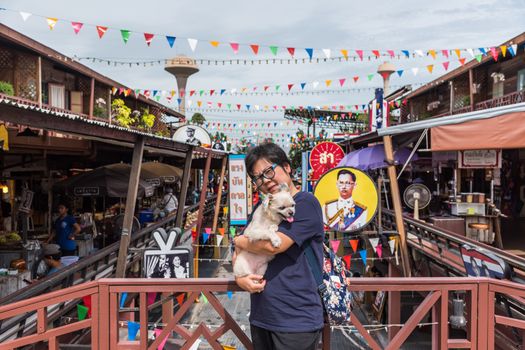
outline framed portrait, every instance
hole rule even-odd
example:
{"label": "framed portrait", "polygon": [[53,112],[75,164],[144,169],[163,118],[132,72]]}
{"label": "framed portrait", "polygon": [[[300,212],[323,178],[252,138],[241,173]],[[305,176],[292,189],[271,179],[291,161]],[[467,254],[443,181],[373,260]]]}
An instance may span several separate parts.
{"label": "framed portrait", "polygon": [[29,190],[30,189],[24,189],[22,193],[20,201],[20,205],[18,209],[20,212],[29,213],[31,210],[32,202],[34,194],[34,192]]}
{"label": "framed portrait", "polygon": [[314,190],[314,194],[321,204],[323,212],[323,220],[326,227],[331,231],[348,233],[363,230],[374,218],[377,212],[379,199],[376,185],[370,177],[363,171],[349,167],[339,167],[330,170],[320,178]]}
{"label": "framed portrait", "polygon": [[191,256],[189,248],[175,248],[169,251],[151,250],[145,252],[144,261],[144,272],[146,278],[189,278],[192,274],[192,270],[190,265]]}
{"label": "framed portrait", "polygon": [[178,128],[173,135],[172,139],[177,142],[189,144],[196,146],[207,147],[207,148],[211,147],[211,139],[209,133],[203,128],[197,125],[185,125]]}
{"label": "framed portrait", "polygon": [[386,295],[388,294],[384,291],[379,290],[376,294],[372,307],[377,321],[381,322],[382,315],[384,308],[386,300]]}

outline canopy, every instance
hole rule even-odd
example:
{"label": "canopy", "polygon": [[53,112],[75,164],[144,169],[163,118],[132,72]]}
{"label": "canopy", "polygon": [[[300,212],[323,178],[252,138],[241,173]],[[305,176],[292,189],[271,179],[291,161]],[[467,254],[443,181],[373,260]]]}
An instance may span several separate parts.
{"label": "canopy", "polygon": [[[58,182],[54,185],[55,189],[60,190],[75,196],[93,196],[106,195],[110,197],[121,198],[127,197],[131,167],[129,164],[118,163],[100,167],[85,173],[77,175],[63,181]],[[138,187],[138,197],[148,197],[153,195],[155,184],[160,184],[159,178],[155,175],[146,170],[142,169]]]}
{"label": "canopy", "polygon": [[[362,170],[371,170],[385,168],[389,165],[385,161],[384,144],[377,144],[365,148],[348,153],[339,163],[337,167],[353,167]],[[410,155],[411,150],[407,148],[400,148],[394,152],[394,162],[401,164],[406,162]],[[418,159],[417,154],[414,154],[411,160],[415,160]]]}
{"label": "canopy", "polygon": [[142,171],[146,171],[154,175],[159,178],[162,182],[169,183],[174,183],[182,177],[183,171],[182,169],[175,167],[171,165],[157,162],[146,162],[142,164]]}

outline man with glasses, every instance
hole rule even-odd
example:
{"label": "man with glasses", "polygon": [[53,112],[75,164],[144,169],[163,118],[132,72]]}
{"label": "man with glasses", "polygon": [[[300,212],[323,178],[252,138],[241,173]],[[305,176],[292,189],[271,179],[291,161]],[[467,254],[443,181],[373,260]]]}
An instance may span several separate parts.
{"label": "man with glasses", "polygon": [[338,172],[336,186],[339,192],[339,198],[335,200],[327,202],[324,206],[323,211],[324,221],[327,226],[337,231],[354,231],[364,226],[367,221],[367,210],[366,206],[354,201],[352,197],[353,192],[356,186],[356,175],[349,170],[343,169]]}

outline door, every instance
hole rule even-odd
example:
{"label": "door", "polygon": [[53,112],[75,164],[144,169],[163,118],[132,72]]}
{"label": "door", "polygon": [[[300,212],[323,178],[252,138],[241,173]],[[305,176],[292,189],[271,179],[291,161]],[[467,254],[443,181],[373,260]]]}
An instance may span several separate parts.
{"label": "door", "polygon": [[80,91],[71,91],[70,93],[70,97],[71,111],[75,113],[80,113],[80,115],[83,111],[83,93]]}

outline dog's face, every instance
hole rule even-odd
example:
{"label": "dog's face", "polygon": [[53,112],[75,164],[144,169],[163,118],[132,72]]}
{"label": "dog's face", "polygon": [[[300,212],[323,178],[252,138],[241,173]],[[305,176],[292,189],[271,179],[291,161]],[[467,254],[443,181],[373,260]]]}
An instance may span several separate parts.
{"label": "dog's face", "polygon": [[281,191],[272,194],[268,194],[263,203],[264,208],[266,212],[276,218],[290,222],[293,222],[293,217],[295,213],[295,202],[288,188],[281,187]]}

